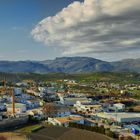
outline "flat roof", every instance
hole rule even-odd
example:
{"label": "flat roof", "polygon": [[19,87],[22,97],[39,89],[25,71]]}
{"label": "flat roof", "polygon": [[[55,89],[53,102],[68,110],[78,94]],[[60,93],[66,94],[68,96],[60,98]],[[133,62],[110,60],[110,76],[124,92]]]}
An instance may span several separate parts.
{"label": "flat roof", "polygon": [[79,121],[83,119],[84,118],[72,116],[67,116],[65,117],[60,117],[54,118],[57,120],[62,123],[75,121]]}
{"label": "flat roof", "polygon": [[91,101],[86,98],[72,98],[66,97],[68,98],[64,98],[65,100],[76,101]]}
{"label": "flat roof", "polygon": [[124,113],[126,112],[121,113],[117,112],[118,113],[113,112],[115,113],[99,113],[96,115],[100,115],[98,116],[105,118],[110,116],[111,117],[116,117],[116,116],[120,118],[132,118],[137,117],[135,118],[140,118],[140,113]]}
{"label": "flat roof", "polygon": [[[19,103],[15,103],[15,107],[18,108],[20,108],[26,106],[25,104]],[[12,108],[12,104],[7,104],[7,107]]]}
{"label": "flat roof", "polygon": [[99,105],[91,105],[87,104],[83,104],[80,106],[85,106],[86,108],[86,106],[88,107],[99,108],[103,106]]}

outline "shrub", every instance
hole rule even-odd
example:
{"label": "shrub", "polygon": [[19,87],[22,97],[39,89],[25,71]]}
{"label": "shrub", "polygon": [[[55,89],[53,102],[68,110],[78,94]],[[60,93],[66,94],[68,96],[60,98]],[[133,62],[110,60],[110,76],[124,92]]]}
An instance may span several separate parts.
{"label": "shrub", "polygon": [[37,127],[32,129],[31,132],[35,132],[39,130],[44,128],[44,126],[39,126]]}
{"label": "shrub", "polygon": [[109,130],[109,131],[106,132],[106,135],[110,137],[115,138],[115,133]]}
{"label": "shrub", "polygon": [[98,125],[92,126],[83,125],[83,124],[69,123],[69,127],[72,127],[81,129],[85,129],[86,130],[95,132],[107,135],[108,136],[114,138],[116,138],[115,133],[111,131],[110,130],[109,128],[105,129],[104,126],[100,126],[100,128]]}

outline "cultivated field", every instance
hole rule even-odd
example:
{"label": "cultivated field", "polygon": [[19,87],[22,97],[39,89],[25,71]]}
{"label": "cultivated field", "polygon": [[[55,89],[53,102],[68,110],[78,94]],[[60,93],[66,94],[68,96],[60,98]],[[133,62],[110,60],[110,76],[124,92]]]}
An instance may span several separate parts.
{"label": "cultivated field", "polygon": [[48,127],[43,129],[38,131],[39,132],[31,133],[27,136],[32,140],[111,140],[111,139],[103,135],[97,133],[91,132],[84,130],[82,130],[74,128],[68,128],[60,127],[50,126]]}

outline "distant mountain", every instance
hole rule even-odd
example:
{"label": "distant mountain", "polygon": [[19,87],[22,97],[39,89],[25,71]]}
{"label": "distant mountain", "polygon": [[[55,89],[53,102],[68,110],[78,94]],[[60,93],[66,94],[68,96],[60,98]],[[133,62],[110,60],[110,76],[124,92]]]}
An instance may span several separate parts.
{"label": "distant mountain", "polygon": [[114,66],[115,70],[114,68],[114,71],[123,71],[136,72],[140,73],[140,58],[138,59],[125,59],[121,61],[110,63],[110,64]]}
{"label": "distant mountain", "polygon": [[57,58],[54,60],[44,61],[40,63],[42,64],[49,67],[51,72],[56,72],[73,73],[90,72],[99,71],[111,71],[113,70],[113,66],[110,63],[96,59],[88,57],[60,57],[62,58]]}
{"label": "distant mountain", "polygon": [[43,65],[44,64],[40,64],[39,62],[23,61],[0,61],[0,72],[20,72],[18,73],[26,72],[31,73],[29,72],[40,73],[46,73],[48,71],[48,67]]}
{"label": "distant mountain", "polygon": [[0,61],[0,72],[16,72],[23,73],[21,72],[30,73],[79,73],[98,72],[104,72],[121,71],[132,72],[136,72],[140,73],[140,59],[126,59],[121,61],[113,62],[108,62],[92,58],[88,57],[60,57],[62,58],[57,58],[53,60],[39,61]]}

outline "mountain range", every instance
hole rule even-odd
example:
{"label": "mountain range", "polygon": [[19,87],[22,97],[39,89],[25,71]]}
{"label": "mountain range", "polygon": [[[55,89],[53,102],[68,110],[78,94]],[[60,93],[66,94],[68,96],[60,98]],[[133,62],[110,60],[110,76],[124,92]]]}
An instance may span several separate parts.
{"label": "mountain range", "polygon": [[127,72],[135,72],[140,73],[140,59],[127,59],[119,61],[113,62],[109,62],[96,59],[89,57],[61,57],[53,60],[37,61],[0,61],[0,72],[9,72],[16,73],[14,72],[23,73],[80,73],[99,72],[122,72],[120,71]]}

